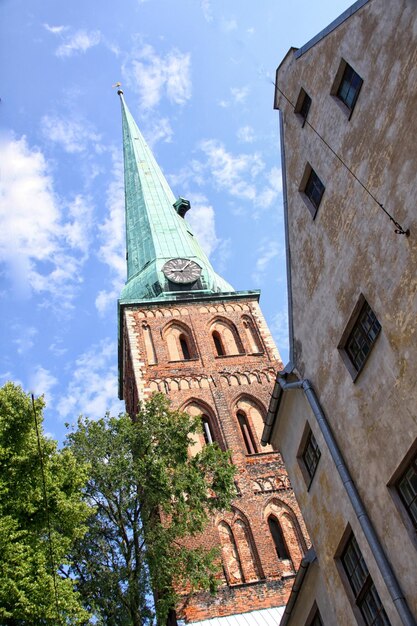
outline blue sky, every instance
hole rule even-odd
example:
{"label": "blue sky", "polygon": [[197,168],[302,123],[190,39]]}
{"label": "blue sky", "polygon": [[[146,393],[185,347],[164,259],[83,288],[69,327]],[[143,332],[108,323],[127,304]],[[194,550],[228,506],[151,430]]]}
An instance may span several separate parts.
{"label": "blue sky", "polygon": [[21,383],[25,390],[46,395],[46,430],[60,440],[65,432],[64,422],[73,422],[80,413],[99,418],[108,409],[116,413],[124,408],[117,398],[116,302],[125,277],[123,184],[120,105],[113,84],[120,80],[129,107],[176,194],[191,200],[190,220],[214,266],[237,289],[262,289],[261,305],[285,362],[287,355],[286,287],[278,124],[278,113],[273,110],[273,82],[277,65],[291,46],[300,47],[352,3],[340,0],[307,1],[259,0],[124,0],[120,2],[35,0],[3,0],[0,7],[2,72],[0,156],[0,294],[2,326],[0,384],[10,379]]}

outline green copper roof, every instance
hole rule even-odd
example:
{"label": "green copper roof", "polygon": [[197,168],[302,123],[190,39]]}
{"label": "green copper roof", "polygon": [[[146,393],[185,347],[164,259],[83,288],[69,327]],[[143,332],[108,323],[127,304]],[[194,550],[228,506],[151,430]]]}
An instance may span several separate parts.
{"label": "green copper roof", "polygon": [[[191,291],[203,294],[228,293],[235,291],[227,282],[215,273],[208,259],[193,234],[190,226],[181,214],[181,210],[177,211],[174,204],[183,206],[185,201],[177,202],[163,174],[137,126],[124,101],[123,92],[119,90],[122,108],[125,191],[127,262],[127,281],[121,293],[121,301],[174,298],[176,291],[184,295],[184,291]],[[168,281],[161,270],[166,261],[174,258],[185,258],[195,261],[202,269],[201,277],[196,284],[178,287]]]}

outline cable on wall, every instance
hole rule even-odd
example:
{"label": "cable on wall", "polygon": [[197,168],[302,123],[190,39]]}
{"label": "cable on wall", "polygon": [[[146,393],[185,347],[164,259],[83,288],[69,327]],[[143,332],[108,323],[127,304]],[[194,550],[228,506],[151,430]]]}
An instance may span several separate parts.
{"label": "cable on wall", "polygon": [[[410,229],[404,229],[396,219],[391,215],[366,186],[351,169],[323,137],[310,123],[306,118],[304,124],[309,126],[325,145],[361,186],[365,191],[394,224],[395,228],[394,233],[404,235],[407,237],[410,235]],[[282,90],[278,86],[277,84],[271,81],[276,89],[291,106],[295,110],[295,106]]]}

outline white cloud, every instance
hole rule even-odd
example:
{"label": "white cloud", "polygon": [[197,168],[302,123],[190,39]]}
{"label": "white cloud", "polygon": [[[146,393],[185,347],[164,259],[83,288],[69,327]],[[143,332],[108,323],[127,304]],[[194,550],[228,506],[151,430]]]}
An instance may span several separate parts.
{"label": "white cloud", "polygon": [[253,127],[252,127],[248,125],[242,127],[238,129],[237,133],[237,137],[240,142],[245,143],[253,143],[255,139],[255,135]]}
{"label": "white cloud", "polygon": [[123,404],[117,400],[118,394],[117,371],[117,352],[115,342],[109,339],[104,339],[80,356],[75,362],[72,368],[72,376],[69,382],[66,393],[60,400],[57,407],[60,418],[67,418],[75,420],[81,413],[93,419],[103,417],[107,410],[116,415],[124,409]]}
{"label": "white cloud", "polygon": [[18,386],[21,386],[23,390],[24,386],[23,384],[12,372],[8,371],[5,371],[7,372],[0,372],[0,380],[2,385],[6,384],[8,382],[14,382],[12,383]]}
{"label": "white cloud", "polygon": [[62,339],[57,339],[56,341],[51,344],[48,348],[53,355],[58,357],[62,356],[68,352],[68,348],[64,347]]}
{"label": "white cloud", "polygon": [[232,196],[243,199],[254,200],[256,196],[256,191],[255,180],[264,168],[264,164],[259,153],[234,155],[226,150],[224,146],[221,142],[214,140],[205,140],[199,145],[207,158],[207,165],[218,187],[227,190]]}
{"label": "white cloud", "polygon": [[288,359],[289,343],[289,332],[288,309],[287,305],[283,305],[285,306],[275,314],[272,320],[271,328],[271,332],[275,341],[282,358],[283,358],[284,362]]}
{"label": "white cloud", "polygon": [[29,351],[33,347],[34,343],[33,339],[37,335],[38,331],[35,327],[25,326],[19,324],[14,326],[10,329],[18,336],[12,341],[17,347],[17,354],[23,354]]}
{"label": "white cloud", "polygon": [[114,306],[114,303],[119,296],[126,277],[125,250],[124,183],[122,158],[120,153],[113,153],[113,167],[114,177],[108,188],[106,205],[108,210],[108,214],[104,222],[99,228],[102,243],[99,250],[98,255],[101,261],[109,266],[111,277],[111,289],[99,291],[95,303],[99,313],[103,315],[109,306]]}
{"label": "white cloud", "polygon": [[[229,194],[232,198],[251,203],[252,213],[255,218],[259,217],[260,213],[271,206],[276,199],[281,189],[281,183],[280,170],[275,167],[267,171],[259,152],[233,154],[227,150],[221,141],[213,139],[201,141],[199,146],[205,158],[200,160],[196,159],[190,160],[187,166],[177,173],[169,176],[171,184],[186,189],[191,184],[201,186],[211,182],[215,188]],[[234,208],[234,214],[244,214],[247,210],[243,205]]]}
{"label": "white cloud", "polygon": [[129,65],[123,68],[124,75],[129,85],[139,93],[140,99],[140,105],[143,110],[149,110],[156,106],[165,95],[171,103],[183,105],[191,96],[191,77],[190,73],[191,63],[190,53],[182,53],[174,48],[165,55],[158,55],[152,46],[144,45],[134,56]]}
{"label": "white cloud", "polygon": [[222,19],[220,23],[221,30],[226,33],[228,33],[232,31],[237,29],[237,23],[235,19],[233,18],[229,19],[223,18]]}
{"label": "white cloud", "polygon": [[231,88],[231,93],[234,103],[239,103],[237,104],[243,103],[246,99],[249,93],[249,87],[247,86],[243,86],[245,87],[237,88],[238,87]]}
{"label": "white cloud", "polygon": [[50,141],[60,144],[63,149],[69,153],[80,153],[86,150],[90,142],[97,144],[101,140],[101,136],[93,131],[86,123],[63,116],[51,115],[44,115],[41,121],[41,127],[43,135]]}
{"label": "white cloud", "polygon": [[196,195],[190,197],[191,203],[191,210],[186,214],[186,219],[190,224],[194,233],[203,249],[209,257],[217,246],[219,241],[216,235],[215,224],[215,215],[213,207],[209,205],[207,199],[203,196]]}
{"label": "white cloud", "polygon": [[252,279],[256,284],[261,284],[271,262],[282,254],[282,250],[278,242],[273,239],[262,241],[257,251],[257,257],[255,266],[255,270],[252,274]]}
{"label": "white cloud", "polygon": [[89,225],[87,204],[79,196],[68,209],[69,219],[65,219],[66,208],[54,192],[53,183],[45,158],[41,152],[28,146],[26,139],[22,136],[21,140],[0,138],[0,149],[3,159],[1,176],[0,199],[0,217],[2,225],[0,232],[0,263],[4,265],[18,295],[28,297],[32,291],[42,294],[55,295],[61,309],[70,307],[78,284],[82,280],[80,268],[88,252],[88,231]]}
{"label": "white cloud", "polygon": [[203,14],[205,20],[209,23],[213,22],[213,17],[211,4],[210,0],[200,0],[200,4]]}
{"label": "white cloud", "polygon": [[245,86],[241,87],[230,87],[230,99],[223,99],[218,102],[219,106],[223,108],[227,108],[232,105],[240,105],[244,103],[248,96],[250,91],[249,86]]}
{"label": "white cloud", "polygon": [[70,248],[79,250],[83,253],[82,258],[84,261],[88,256],[88,252],[90,239],[90,235],[93,221],[93,210],[91,198],[86,198],[79,194],[75,198],[69,205],[68,210],[68,219],[63,228],[63,234]]}
{"label": "white cloud", "polygon": [[232,240],[229,238],[220,241],[216,249],[215,257],[216,261],[216,268],[219,273],[222,274],[225,272],[228,265],[229,260],[232,255]]}
{"label": "white cloud", "polygon": [[281,170],[277,167],[273,167],[270,171],[266,173],[265,177],[267,182],[265,186],[261,189],[257,198],[257,206],[261,207],[266,208],[270,207],[277,198],[282,191],[282,183]]}
{"label": "white cloud", "polygon": [[70,27],[62,25],[58,26],[53,26],[49,25],[46,23],[42,24],[46,30],[51,33],[55,35],[59,35],[66,31]]}
{"label": "white cloud", "polygon": [[89,49],[99,44],[102,39],[100,31],[93,31],[80,30],[68,36],[64,42],[58,47],[55,53],[57,57],[69,57],[77,53],[84,53]]}
{"label": "white cloud", "polygon": [[173,131],[170,122],[168,118],[158,118],[147,124],[145,131],[146,139],[150,147],[152,148],[160,141],[167,143],[172,143]]}
{"label": "white cloud", "polygon": [[29,378],[29,387],[31,391],[35,395],[44,395],[47,405],[51,404],[52,398],[51,390],[56,386],[57,382],[57,378],[48,370],[39,365],[38,365],[31,374]]}

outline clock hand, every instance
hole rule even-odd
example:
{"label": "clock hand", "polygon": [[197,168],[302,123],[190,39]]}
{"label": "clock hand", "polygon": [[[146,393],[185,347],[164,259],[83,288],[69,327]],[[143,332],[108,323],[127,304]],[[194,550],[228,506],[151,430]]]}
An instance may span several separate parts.
{"label": "clock hand", "polygon": [[190,260],[183,266],[182,271],[186,269],[188,266],[188,264],[189,266],[191,262]]}

